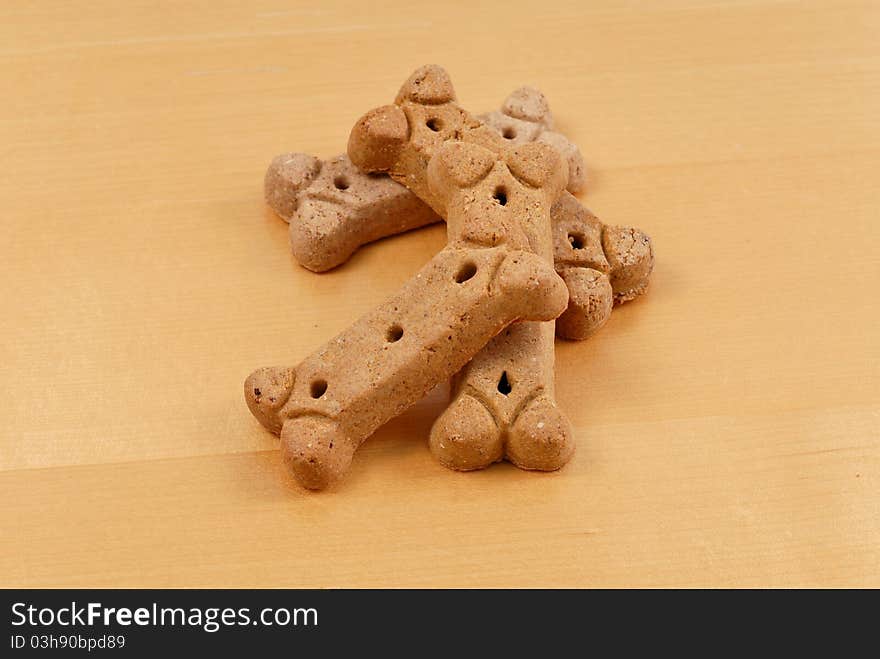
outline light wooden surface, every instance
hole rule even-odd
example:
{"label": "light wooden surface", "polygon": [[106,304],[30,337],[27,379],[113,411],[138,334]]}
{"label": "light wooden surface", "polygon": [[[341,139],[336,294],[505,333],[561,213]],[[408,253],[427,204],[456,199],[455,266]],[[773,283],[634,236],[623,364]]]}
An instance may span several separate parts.
{"label": "light wooden surface", "polygon": [[[0,8],[0,227],[0,584],[24,586],[880,586],[880,66],[880,6],[875,2],[833,2],[483,3],[301,3],[260,1],[192,3],[4,3]],[[658,261],[649,296],[615,311],[603,333],[586,343],[558,343],[558,398],[575,425],[579,448],[571,464],[554,475],[526,473],[504,464],[471,475],[448,472],[430,457],[425,437],[446,396],[440,389],[365,444],[348,479],[331,492],[309,495],[284,478],[275,441],[249,415],[240,392],[243,379],[257,365],[294,363],[387,296],[445,243],[439,226],[370,246],[339,270],[319,277],[296,266],[288,252],[285,226],[262,203],[262,176],[272,155],[289,149],[334,156],[361,112],[390,100],[411,69],[428,61],[448,67],[464,105],[478,112],[494,108],[512,87],[531,82],[546,91],[561,128],[581,145],[591,170],[587,204],[607,222],[640,226],[654,238]]]}

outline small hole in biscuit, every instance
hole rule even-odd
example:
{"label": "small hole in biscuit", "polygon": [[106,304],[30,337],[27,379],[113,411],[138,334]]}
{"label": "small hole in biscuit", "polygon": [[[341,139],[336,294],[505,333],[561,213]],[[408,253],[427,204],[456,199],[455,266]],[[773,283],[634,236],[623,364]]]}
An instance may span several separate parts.
{"label": "small hole in biscuit", "polygon": [[322,397],[327,390],[328,384],[326,380],[320,379],[312,381],[310,391],[312,398],[318,399]]}
{"label": "small hole in biscuit", "polygon": [[493,198],[502,206],[506,205],[507,201],[507,190],[502,186],[500,186],[495,189],[493,196]]}
{"label": "small hole in biscuit", "polygon": [[437,118],[431,118],[426,121],[426,126],[431,130],[435,132],[439,132],[443,127],[443,123],[441,119]]}
{"label": "small hole in biscuit", "polygon": [[253,392],[256,397],[260,397],[261,395],[261,390],[258,388],[254,388]]}
{"label": "small hole in biscuit", "polygon": [[506,370],[502,374],[497,386],[499,393],[506,396],[510,394],[512,390],[512,384],[510,383]]}
{"label": "small hole in biscuit", "polygon": [[386,341],[390,343],[396,342],[400,340],[403,336],[404,332],[403,328],[398,324],[394,324],[387,330],[386,335]]}
{"label": "small hole in biscuit", "polygon": [[339,190],[345,190],[349,188],[349,183],[348,179],[344,176],[340,175],[340,176],[335,177],[333,182],[335,187]]}
{"label": "small hole in biscuit", "polygon": [[510,127],[506,127],[502,132],[502,136],[506,139],[514,139],[516,136],[516,130]]}
{"label": "small hole in biscuit", "polygon": [[573,249],[579,250],[584,248],[585,244],[585,236],[582,234],[573,232],[568,234],[568,239],[570,244]]}
{"label": "small hole in biscuit", "polygon": [[472,278],[477,273],[477,265],[469,261],[464,263],[458,271],[455,277],[455,281],[458,283],[462,283]]}

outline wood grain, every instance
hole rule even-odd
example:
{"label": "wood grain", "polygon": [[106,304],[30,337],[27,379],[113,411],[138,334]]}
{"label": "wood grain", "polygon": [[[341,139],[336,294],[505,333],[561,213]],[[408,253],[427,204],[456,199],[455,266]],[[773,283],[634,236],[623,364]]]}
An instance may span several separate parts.
{"label": "wood grain", "polygon": [[[567,2],[517,3],[291,3],[262,1],[149,4],[9,2],[0,7],[0,197],[3,201],[0,280],[0,586],[880,586],[880,216],[880,6],[875,2],[674,1],[659,3]],[[516,85],[532,82],[546,91],[561,128],[583,148],[592,176],[584,200],[606,222],[640,226],[654,237],[658,260],[650,294],[616,311],[604,332],[585,343],[557,343],[558,397],[574,423],[580,447],[572,463],[556,474],[527,474],[505,464],[471,475],[447,472],[427,453],[426,435],[446,396],[443,387],[365,444],[347,481],[319,496],[298,490],[281,471],[276,443],[250,416],[240,395],[243,377],[260,364],[293,363],[390,294],[445,243],[441,226],[374,244],[335,272],[314,276],[291,261],[284,226],[261,202],[262,175],[272,155],[289,149],[334,156],[362,111],[389,101],[410,70],[427,61],[449,69],[463,104],[476,111],[491,109]]]}

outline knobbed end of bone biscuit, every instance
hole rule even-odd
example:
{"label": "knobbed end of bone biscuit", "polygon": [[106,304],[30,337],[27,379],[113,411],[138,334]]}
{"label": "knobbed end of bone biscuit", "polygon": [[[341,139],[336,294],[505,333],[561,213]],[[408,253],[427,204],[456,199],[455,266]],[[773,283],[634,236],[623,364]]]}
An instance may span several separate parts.
{"label": "knobbed end of bone biscuit", "polygon": [[283,460],[296,480],[305,488],[315,490],[324,489],[345,474],[350,467],[356,447],[356,443],[349,439],[334,420],[320,416],[300,416],[285,422],[281,434],[281,447]]}
{"label": "knobbed end of bone biscuit", "polygon": [[283,421],[278,417],[278,412],[288,400],[295,381],[294,369],[269,367],[260,369],[252,373],[246,380],[244,384],[244,396],[249,409],[262,425],[276,434],[280,433]]}
{"label": "knobbed end of bone biscuit", "polygon": [[300,206],[289,227],[289,239],[292,252],[297,261],[305,268],[314,272],[325,272],[347,261],[360,245],[359,237],[356,232],[352,231],[346,222],[349,210],[335,203],[322,200],[306,199]]}
{"label": "knobbed end of bone biscuit", "polygon": [[650,237],[638,229],[628,227],[606,226],[603,232],[602,239],[603,248],[610,267],[610,281],[614,292],[615,304],[620,304],[631,300],[643,294],[647,289],[654,262],[654,253]]}
{"label": "knobbed end of bone biscuit", "polygon": [[506,161],[511,173],[523,182],[535,188],[544,187],[552,198],[556,199],[564,188],[568,178],[568,171],[567,162],[558,151],[551,145],[538,142],[533,142],[516,146],[507,153]]}
{"label": "knobbed end of bone biscuit", "polygon": [[288,223],[297,208],[299,193],[308,187],[319,173],[321,169],[321,161],[313,156],[302,153],[286,153],[275,157],[271,162],[264,178],[264,192],[266,201],[271,208]]}
{"label": "knobbed end of bone biscuit", "polygon": [[613,303],[613,291],[607,275],[591,268],[574,267],[562,269],[559,273],[568,287],[569,297],[568,309],[556,320],[556,335],[571,340],[584,340],[604,326],[611,314]]}
{"label": "knobbed end of bone biscuit", "polygon": [[554,126],[553,117],[547,99],[543,93],[535,87],[527,86],[522,86],[511,93],[504,102],[501,108],[501,112],[506,115],[515,118],[540,124],[551,131]]}
{"label": "knobbed end of bone biscuit", "polygon": [[509,299],[520,306],[515,310],[518,317],[525,320],[546,321],[553,320],[566,310],[568,302],[568,290],[565,283],[552,267],[536,254],[522,251],[514,251],[506,257],[499,268],[496,276],[501,289],[508,294]]}
{"label": "knobbed end of bone biscuit", "polygon": [[560,133],[556,132],[544,132],[539,136],[538,140],[551,146],[559,152],[562,157],[566,159],[568,166],[568,177],[566,189],[573,194],[577,194],[585,188],[586,182],[586,169],[583,156],[576,144]]}
{"label": "knobbed end of bone biscuit", "polygon": [[357,121],[350,134],[348,145],[348,156],[355,166],[366,172],[387,172],[396,162],[400,151],[409,138],[409,127],[405,113],[397,105],[387,105],[369,111]]}
{"label": "knobbed end of bone biscuit", "polygon": [[443,413],[435,422],[431,430],[429,444],[432,454],[445,466],[453,470],[464,471],[482,469],[502,459],[504,451],[500,430],[492,415],[483,403],[467,393],[463,393],[454,399]]}
{"label": "knobbed end of bone biscuit", "polygon": [[405,101],[426,105],[439,105],[456,99],[455,92],[449,74],[443,67],[433,64],[428,64],[420,67],[406,80],[399,91],[395,103],[401,103]]}
{"label": "knobbed end of bone biscuit", "polygon": [[530,470],[551,471],[559,469],[567,463],[573,454],[575,447],[571,425],[554,402],[547,395],[541,395],[530,402],[517,418],[509,432],[506,450],[508,459],[520,468]]}

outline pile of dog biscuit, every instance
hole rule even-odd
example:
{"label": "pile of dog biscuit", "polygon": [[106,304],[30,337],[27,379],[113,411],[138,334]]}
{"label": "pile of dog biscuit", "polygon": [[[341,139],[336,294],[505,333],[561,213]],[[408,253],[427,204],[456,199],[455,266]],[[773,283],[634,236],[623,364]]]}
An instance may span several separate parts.
{"label": "pile of dog biscuit", "polygon": [[499,111],[475,117],[459,105],[446,70],[430,64],[416,70],[402,86],[393,104],[368,111],[352,129],[346,154],[324,162],[306,154],[285,154],[273,159],[265,178],[267,202],[290,226],[290,243],[296,259],[308,269],[320,273],[344,263],[362,244],[445,219],[448,244],[385,303],[363,317],[296,366],[258,369],[248,377],[243,388],[250,411],[269,430],[280,435],[283,458],[298,482],[308,489],[323,489],[346,473],[359,445],[380,426],[423,397],[438,384],[452,378],[452,400],[430,430],[429,448],[442,464],[454,470],[479,470],[505,458],[522,469],[548,471],[562,468],[575,450],[571,425],[554,398],[554,337],[585,340],[606,322],[613,307],[645,292],[653,266],[653,251],[649,237],[637,229],[604,225],[573,196],[584,186],[584,163],[578,148],[555,129],[547,101],[540,91],[527,86],[512,92]]}

